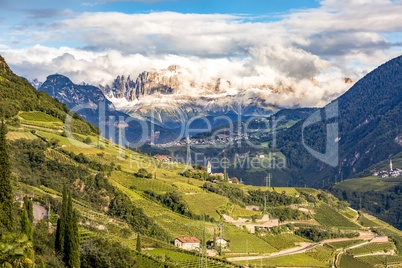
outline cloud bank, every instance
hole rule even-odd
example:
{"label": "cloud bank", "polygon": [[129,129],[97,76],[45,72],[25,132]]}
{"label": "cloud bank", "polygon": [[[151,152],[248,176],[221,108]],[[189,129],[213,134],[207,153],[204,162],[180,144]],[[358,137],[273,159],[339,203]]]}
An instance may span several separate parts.
{"label": "cloud bank", "polygon": [[[37,21],[39,16],[44,16],[39,11],[32,15],[36,21],[15,29],[14,38],[23,35],[29,36],[23,42],[27,44],[24,48],[14,49],[0,47],[0,51],[18,75],[43,80],[49,74],[60,73],[68,76],[77,83],[83,81],[96,85],[109,83],[118,75],[130,75],[135,78],[139,73],[153,68],[162,69],[174,64],[190,69],[198,82],[218,78],[231,81],[236,90],[258,88],[262,85],[268,85],[273,88],[288,88],[287,93],[264,92],[267,100],[283,106],[322,106],[349,88],[343,81],[343,77],[350,77],[355,81],[376,66],[393,57],[401,54],[401,44],[387,39],[385,33],[402,33],[402,23],[400,17],[402,6],[400,2],[381,0],[368,1],[364,0],[342,1],[326,0],[321,2],[321,8],[293,11],[289,14],[280,16],[274,21],[266,21],[260,17],[224,14],[185,14],[170,12],[139,14],[126,14],[113,12],[95,13],[75,13],[63,12],[70,17],[49,21]],[[44,45],[36,44],[54,40],[76,44],[75,46],[54,48]],[[314,78],[320,83],[312,83],[310,78]]]}

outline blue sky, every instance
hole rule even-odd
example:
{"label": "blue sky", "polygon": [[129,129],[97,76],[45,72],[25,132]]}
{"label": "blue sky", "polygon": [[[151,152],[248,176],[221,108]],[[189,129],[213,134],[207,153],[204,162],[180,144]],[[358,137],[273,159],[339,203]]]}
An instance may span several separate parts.
{"label": "blue sky", "polygon": [[[302,0],[282,1],[278,0],[222,1],[217,0],[115,1],[86,0],[82,1],[26,0],[9,1],[0,0],[0,52],[16,73],[29,79],[38,78],[43,81],[49,75],[56,72],[67,75],[75,82],[85,82],[97,85],[110,83],[117,75],[134,75],[153,68],[160,69],[176,64],[191,70],[193,76],[204,79],[221,78],[230,81],[238,87],[267,88],[286,87],[292,90],[287,96],[268,96],[282,105],[320,106],[342,93],[348,88],[341,82],[345,76],[357,80],[377,66],[402,53],[402,0]],[[312,78],[320,83],[311,83]]]}

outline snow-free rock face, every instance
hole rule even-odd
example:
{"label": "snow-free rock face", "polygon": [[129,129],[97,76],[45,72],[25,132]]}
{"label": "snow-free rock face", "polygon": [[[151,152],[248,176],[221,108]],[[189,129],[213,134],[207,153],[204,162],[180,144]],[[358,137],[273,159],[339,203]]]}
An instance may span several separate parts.
{"label": "snow-free rock face", "polygon": [[99,86],[105,94],[119,99],[124,98],[128,101],[132,101],[152,95],[170,95],[188,93],[183,95],[193,95],[190,93],[198,93],[203,92],[212,94],[221,92],[230,87],[230,82],[218,78],[204,83],[200,83],[195,81],[193,76],[189,70],[176,65],[172,65],[167,68],[159,71],[153,70],[140,73],[134,81],[130,76],[126,77],[123,75],[118,77],[109,85],[103,86]]}
{"label": "snow-free rock face", "polygon": [[97,104],[100,102],[105,102],[108,104],[112,104],[105,97],[101,90],[96,87],[88,85],[78,85],[73,83],[68,77],[61,75],[56,74],[48,76],[46,81],[39,87],[38,91],[44,91],[61,102],[66,103],[68,108],[70,109],[77,105],[82,104]]}

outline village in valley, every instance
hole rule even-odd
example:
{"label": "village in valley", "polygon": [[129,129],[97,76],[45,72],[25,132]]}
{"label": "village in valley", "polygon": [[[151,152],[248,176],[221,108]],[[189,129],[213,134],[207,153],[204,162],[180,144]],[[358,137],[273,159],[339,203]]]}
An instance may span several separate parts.
{"label": "village in valley", "polygon": [[382,170],[376,171],[371,175],[376,176],[378,176],[383,178],[394,177],[402,177],[402,169],[398,168],[393,168],[392,159],[390,161],[389,169],[387,170]]}

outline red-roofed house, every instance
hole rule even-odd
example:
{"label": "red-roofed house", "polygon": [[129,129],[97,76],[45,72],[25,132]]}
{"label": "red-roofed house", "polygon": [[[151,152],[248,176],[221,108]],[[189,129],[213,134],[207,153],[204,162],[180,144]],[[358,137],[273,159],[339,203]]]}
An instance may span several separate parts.
{"label": "red-roofed house", "polygon": [[200,248],[200,242],[197,238],[193,237],[179,237],[174,240],[174,245],[180,248],[187,250],[195,250],[199,248]]}
{"label": "red-roofed house", "polygon": [[171,160],[171,156],[163,155],[156,155],[158,156],[154,156],[154,158],[161,161],[168,162]]}

